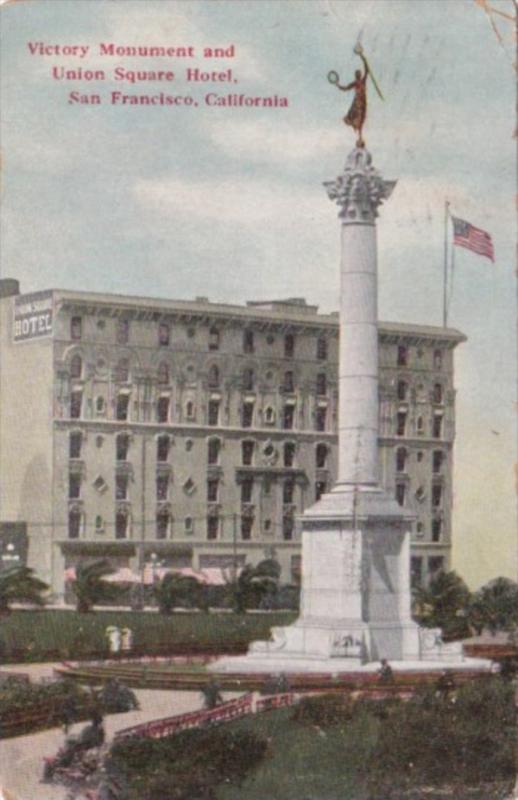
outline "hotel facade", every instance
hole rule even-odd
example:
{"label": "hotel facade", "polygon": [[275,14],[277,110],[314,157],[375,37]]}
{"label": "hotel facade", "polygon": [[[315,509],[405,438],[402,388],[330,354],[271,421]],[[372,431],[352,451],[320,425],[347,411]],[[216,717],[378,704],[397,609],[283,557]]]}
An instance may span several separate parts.
{"label": "hotel facade", "polygon": [[[64,596],[65,574],[83,558],[109,557],[116,567],[142,576],[147,568],[227,569],[273,556],[281,563],[283,582],[296,581],[300,572],[299,515],[333,485],[336,468],[338,393],[338,315],[323,314],[300,298],[235,305],[208,302],[207,298],[183,301],[57,290],[20,295],[16,280],[0,280],[0,557],[19,548],[30,566],[51,585],[57,599]],[[412,534],[412,579],[421,584],[450,563],[453,451],[455,432],[454,348],[466,338],[457,330],[409,324],[379,323],[380,404],[380,479],[401,505],[415,513]],[[23,530],[17,542],[12,532]]]}

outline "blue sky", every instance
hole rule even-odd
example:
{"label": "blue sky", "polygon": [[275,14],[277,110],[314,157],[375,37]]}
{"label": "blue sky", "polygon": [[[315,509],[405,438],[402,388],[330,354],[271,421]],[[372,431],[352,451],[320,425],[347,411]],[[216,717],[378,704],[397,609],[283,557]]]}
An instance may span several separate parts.
{"label": "blue sky", "polygon": [[[516,445],[515,82],[512,24],[495,13],[498,36],[476,0],[158,0],[23,0],[2,9],[2,140],[4,175],[1,235],[3,275],[20,278],[23,292],[55,287],[185,298],[201,295],[228,302],[297,295],[330,311],[338,304],[339,225],[321,183],[337,176],[355,139],[341,121],[351,99],[326,82],[327,71],[337,69],[342,80],[350,80],[358,63],[352,49],[359,35],[386,100],[382,103],[370,86],[366,140],[378,169],[399,184],[379,219],[380,317],[385,320],[441,324],[444,199],[449,199],[454,213],[493,234],[497,263],[458,250],[449,322],[470,338],[457,352],[457,430],[454,525],[456,566],[473,586],[501,572],[516,577],[516,507],[513,471]],[[124,45],[235,46],[235,59],[213,61],[99,58],[100,41]],[[49,77],[53,65],[107,70],[109,79],[114,66],[177,70],[177,80],[167,84],[66,83]],[[82,92],[191,93],[200,101],[199,108],[82,106],[67,103],[68,91],[79,88]],[[206,108],[203,97],[208,92],[288,96],[289,108]],[[27,41],[91,45],[90,58],[30,56]],[[182,74],[187,66],[233,70],[239,84],[187,85]],[[512,15],[512,0],[491,0],[492,8]]]}

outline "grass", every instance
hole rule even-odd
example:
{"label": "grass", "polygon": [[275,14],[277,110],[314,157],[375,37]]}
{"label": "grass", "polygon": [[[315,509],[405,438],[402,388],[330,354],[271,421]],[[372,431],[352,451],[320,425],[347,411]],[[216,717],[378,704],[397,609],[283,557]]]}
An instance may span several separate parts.
{"label": "grass", "polygon": [[66,610],[42,610],[38,611],[14,611],[8,616],[0,618],[0,658],[3,663],[31,662],[60,659],[98,657],[107,654],[106,626],[113,625],[132,628],[134,648],[139,653],[153,654],[163,652],[174,654],[175,649],[217,650],[221,652],[238,647],[246,648],[248,643],[256,639],[268,639],[271,626],[291,624],[296,617],[295,613],[214,614],[197,612],[180,613],[167,616],[152,613],[124,611],[97,611],[88,615]]}

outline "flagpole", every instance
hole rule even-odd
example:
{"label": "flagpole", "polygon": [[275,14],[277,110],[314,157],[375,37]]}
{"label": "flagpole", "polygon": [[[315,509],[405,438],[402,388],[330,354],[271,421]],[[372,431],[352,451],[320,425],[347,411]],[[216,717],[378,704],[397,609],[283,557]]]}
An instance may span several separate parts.
{"label": "flagpole", "polygon": [[447,289],[448,267],[448,230],[449,208],[449,201],[445,200],[444,241],[444,265],[443,288],[443,327],[447,327]]}

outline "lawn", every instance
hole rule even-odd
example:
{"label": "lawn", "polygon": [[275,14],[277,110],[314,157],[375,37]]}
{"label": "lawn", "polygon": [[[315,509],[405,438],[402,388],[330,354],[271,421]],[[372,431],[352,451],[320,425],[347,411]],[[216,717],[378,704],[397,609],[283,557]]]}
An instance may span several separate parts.
{"label": "lawn", "polygon": [[244,650],[250,641],[268,638],[271,626],[291,624],[296,617],[295,613],[283,612],[276,613],[228,614],[193,612],[179,613],[167,616],[147,612],[105,611],[83,614],[68,610],[43,610],[39,611],[16,611],[0,619],[0,661],[4,663],[97,657],[107,655],[106,627],[112,625],[132,628],[135,652],[151,654],[172,654],[192,649],[200,652]]}

